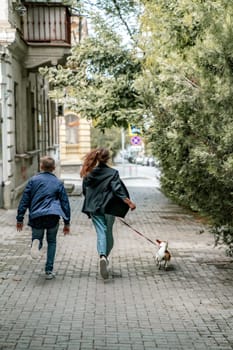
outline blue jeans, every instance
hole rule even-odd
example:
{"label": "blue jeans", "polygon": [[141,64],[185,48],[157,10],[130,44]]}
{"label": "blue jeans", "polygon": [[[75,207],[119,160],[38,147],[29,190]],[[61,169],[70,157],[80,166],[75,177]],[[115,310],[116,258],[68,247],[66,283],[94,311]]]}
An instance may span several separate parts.
{"label": "blue jeans", "polygon": [[43,240],[45,232],[46,230],[46,237],[48,246],[47,249],[47,258],[45,266],[45,270],[46,272],[51,271],[52,273],[53,269],[54,262],[56,251],[56,239],[59,225],[58,223],[55,227],[51,228],[46,228],[48,229],[42,228],[40,229],[32,227],[32,241],[36,239],[40,240],[39,249],[41,249],[43,245]]}
{"label": "blue jeans", "polygon": [[102,215],[91,215],[92,221],[94,225],[96,231],[97,237],[97,250],[99,255],[104,255],[107,257],[110,253],[112,249],[114,244],[113,233],[112,231],[114,222],[116,217],[108,214],[104,214]]}

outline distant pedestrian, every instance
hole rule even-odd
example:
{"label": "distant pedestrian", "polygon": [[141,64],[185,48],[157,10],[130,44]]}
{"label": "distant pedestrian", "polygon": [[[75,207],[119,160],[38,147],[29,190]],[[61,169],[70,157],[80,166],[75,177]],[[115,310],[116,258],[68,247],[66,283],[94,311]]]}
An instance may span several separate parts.
{"label": "distant pedestrian", "polygon": [[59,226],[60,217],[62,217],[64,221],[64,226],[63,231],[64,235],[69,234],[70,230],[70,206],[68,197],[63,184],[53,173],[55,169],[55,162],[53,158],[46,156],[41,158],[40,165],[41,172],[34,176],[28,181],[19,204],[16,218],[17,222],[17,231],[22,231],[23,227],[24,216],[28,208],[29,211],[29,220],[28,225],[31,226],[32,232],[32,237],[31,254],[32,258],[40,258],[40,249],[42,248],[45,231],[48,246],[47,247],[47,257],[45,267],[45,279],[52,279],[56,276],[53,272],[53,268],[56,251],[56,239]]}
{"label": "distant pedestrian", "polygon": [[124,184],[120,179],[118,171],[106,165],[110,158],[110,152],[104,148],[97,148],[88,153],[85,157],[83,165],[80,174],[83,179],[83,189],[84,201],[82,211],[88,215],[91,218],[95,228],[97,236],[97,249],[100,259],[100,274],[104,279],[108,279],[108,271],[107,267],[108,263],[108,257],[113,247],[114,241],[112,232],[115,216],[124,217],[127,213],[129,209],[133,210],[137,207],[130,199],[128,191]]}

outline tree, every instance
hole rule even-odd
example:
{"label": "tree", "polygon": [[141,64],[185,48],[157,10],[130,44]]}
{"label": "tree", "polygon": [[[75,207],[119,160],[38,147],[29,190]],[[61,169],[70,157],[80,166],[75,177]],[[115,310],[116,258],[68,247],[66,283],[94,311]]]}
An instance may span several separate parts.
{"label": "tree", "polygon": [[214,1],[163,1],[157,0],[152,2],[144,1],[145,11],[142,26],[144,33],[142,45],[146,60],[144,79],[139,81],[137,87],[145,94],[150,118],[150,139],[153,143],[155,153],[160,160],[162,171],[162,187],[167,194],[178,202],[210,217],[215,231],[228,242],[231,253],[233,246],[233,194],[232,115],[233,101],[232,97],[233,59],[232,41],[233,37],[232,24],[232,5],[223,0]]}
{"label": "tree", "polygon": [[[122,136],[122,132],[120,128],[114,127],[110,128],[112,129],[107,129],[103,132],[97,128],[93,127],[91,130],[91,146],[92,148],[103,147],[108,148],[111,152],[112,161],[114,162],[114,159],[117,155],[122,146],[121,140]],[[126,140],[125,141],[129,143],[129,137],[125,136]]]}
{"label": "tree", "polygon": [[142,115],[143,105],[141,99],[134,85],[134,81],[141,71],[141,60],[132,48],[127,46],[122,43],[121,35],[114,30],[116,18],[122,22],[131,38],[133,37],[133,31],[131,31],[123,15],[123,8],[129,13],[133,6],[133,1],[124,1],[123,7],[117,0],[105,1],[101,0],[96,3],[109,15],[115,19],[113,26],[109,26],[109,17],[105,17],[101,14],[97,13],[92,18],[92,23],[94,35],[92,35],[73,48],[71,54],[67,60],[66,67],[44,68],[39,71],[48,79],[54,90],[50,92],[52,97],[57,97],[82,116],[95,121],[95,125],[102,130],[115,126],[127,128],[129,122],[139,123]]}

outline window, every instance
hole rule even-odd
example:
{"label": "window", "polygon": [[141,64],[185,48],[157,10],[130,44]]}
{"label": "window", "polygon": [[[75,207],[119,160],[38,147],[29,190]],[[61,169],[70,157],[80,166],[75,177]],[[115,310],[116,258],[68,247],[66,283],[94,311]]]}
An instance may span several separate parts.
{"label": "window", "polygon": [[2,105],[0,102],[0,163],[2,160]]}
{"label": "window", "polygon": [[79,119],[76,115],[72,114],[69,114],[65,116],[66,128],[66,144],[77,144],[78,142],[79,121]]}
{"label": "window", "polygon": [[14,111],[15,129],[15,136],[16,154],[24,153],[23,152],[23,146],[22,142],[20,142],[21,121],[20,118],[19,112],[18,93],[18,85],[15,81],[14,83]]}
{"label": "window", "polygon": [[34,93],[29,91],[31,90],[28,87],[27,89],[27,150],[30,151],[31,151],[36,149],[35,130],[35,112],[34,97]]}

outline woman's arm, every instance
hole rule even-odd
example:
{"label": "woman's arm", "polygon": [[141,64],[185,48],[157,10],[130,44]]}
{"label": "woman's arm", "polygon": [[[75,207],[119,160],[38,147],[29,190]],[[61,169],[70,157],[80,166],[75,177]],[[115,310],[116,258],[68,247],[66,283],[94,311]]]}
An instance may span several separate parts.
{"label": "woman's arm", "polygon": [[136,209],[136,207],[135,203],[130,200],[129,198],[126,198],[122,200],[130,207],[131,211],[132,210]]}
{"label": "woman's arm", "polygon": [[118,171],[117,171],[114,177],[114,179],[111,183],[111,187],[114,194],[118,197],[122,199],[129,207],[132,210],[136,209],[136,207],[135,203],[130,200],[128,191],[126,187],[120,178]]}

